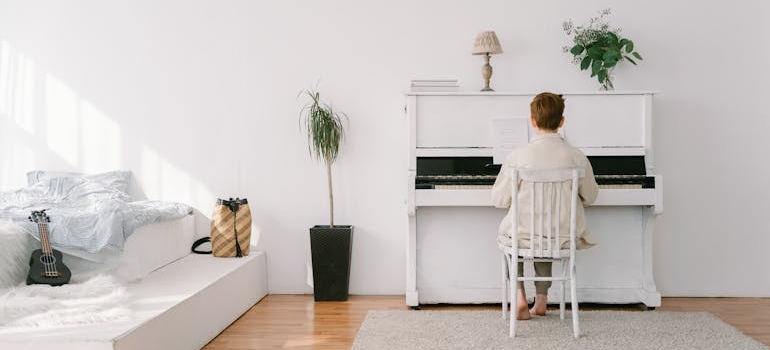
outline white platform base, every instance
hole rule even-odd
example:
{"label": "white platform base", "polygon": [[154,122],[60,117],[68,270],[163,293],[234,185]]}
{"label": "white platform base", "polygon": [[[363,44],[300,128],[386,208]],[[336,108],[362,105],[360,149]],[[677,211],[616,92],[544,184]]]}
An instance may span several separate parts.
{"label": "white platform base", "polygon": [[243,258],[216,258],[210,255],[191,254],[150,274],[140,282],[132,284],[127,288],[131,298],[131,308],[135,311],[131,318],[124,321],[41,329],[0,329],[0,349],[115,350],[183,350],[200,349],[252,306],[267,294],[266,261],[265,253],[251,249],[251,254]]}

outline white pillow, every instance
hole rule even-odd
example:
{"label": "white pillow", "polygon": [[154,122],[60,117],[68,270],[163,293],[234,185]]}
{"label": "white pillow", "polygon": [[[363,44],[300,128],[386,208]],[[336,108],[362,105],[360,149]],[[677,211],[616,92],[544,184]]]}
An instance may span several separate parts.
{"label": "white pillow", "polygon": [[32,251],[39,248],[39,242],[20,226],[9,221],[0,221],[0,288],[6,288],[16,286],[25,282],[30,267],[29,262]]}
{"label": "white pillow", "polygon": [[35,170],[27,173],[28,186],[31,186],[41,181],[52,178],[63,177],[80,177],[101,183],[106,186],[113,188],[125,193],[129,186],[131,178],[131,171],[115,171],[93,174],[86,174],[74,172],[49,171],[39,170]]}

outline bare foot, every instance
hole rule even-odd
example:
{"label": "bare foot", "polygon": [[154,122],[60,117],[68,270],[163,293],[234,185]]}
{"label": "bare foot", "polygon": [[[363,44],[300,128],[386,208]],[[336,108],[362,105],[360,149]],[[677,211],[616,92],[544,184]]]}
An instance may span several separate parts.
{"label": "bare foot", "polygon": [[517,320],[527,320],[531,319],[530,309],[529,311],[528,306],[525,302],[523,305],[518,307],[516,318],[517,316]]}
{"label": "bare foot", "polygon": [[538,294],[537,296],[536,294],[535,301],[533,307],[529,311],[529,313],[540,316],[544,316],[546,315],[547,303],[547,295]]}
{"label": "bare foot", "polygon": [[530,311],[528,309],[528,305],[526,300],[526,296],[523,289],[519,289],[517,296],[517,320],[529,320],[531,317]]}

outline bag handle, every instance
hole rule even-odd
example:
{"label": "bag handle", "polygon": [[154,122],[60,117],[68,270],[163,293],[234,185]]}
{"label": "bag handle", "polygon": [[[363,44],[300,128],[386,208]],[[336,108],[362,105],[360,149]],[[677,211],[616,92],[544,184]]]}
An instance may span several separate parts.
{"label": "bag handle", "polygon": [[239,198],[232,199],[234,198],[230,197],[229,200],[219,199],[217,199],[217,204],[226,206],[234,213],[238,211],[241,204],[242,205],[249,204],[246,198],[241,199]]}
{"label": "bag handle", "polygon": [[212,254],[211,250],[207,251],[201,250],[196,250],[197,247],[203,244],[211,241],[211,237],[206,237],[198,239],[194,242],[191,248],[191,252],[198,254]]}

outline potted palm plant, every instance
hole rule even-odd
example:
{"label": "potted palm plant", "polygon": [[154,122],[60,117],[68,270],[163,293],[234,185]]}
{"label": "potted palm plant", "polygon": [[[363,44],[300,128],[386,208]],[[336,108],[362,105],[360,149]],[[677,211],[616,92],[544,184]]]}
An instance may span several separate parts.
{"label": "potted palm plant", "polygon": [[319,91],[309,90],[303,90],[300,95],[309,99],[300,112],[300,118],[307,135],[309,152],[312,158],[323,161],[325,165],[327,178],[329,206],[329,225],[316,225],[310,228],[311,255],[313,271],[314,291],[314,300],[319,301],[343,301],[348,299],[349,280],[352,250],[353,225],[334,225],[334,209],[332,171],[332,164],[337,158],[340,146],[344,138],[344,122],[347,118],[344,113],[336,110],[329,104],[322,102]]}

